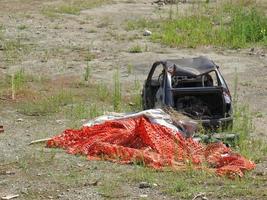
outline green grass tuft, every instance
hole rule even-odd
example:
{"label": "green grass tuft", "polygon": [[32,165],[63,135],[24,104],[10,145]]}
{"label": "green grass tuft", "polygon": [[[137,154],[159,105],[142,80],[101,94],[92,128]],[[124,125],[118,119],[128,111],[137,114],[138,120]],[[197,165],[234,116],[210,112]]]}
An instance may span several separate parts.
{"label": "green grass tuft", "polygon": [[114,86],[113,93],[113,105],[114,111],[118,112],[119,111],[121,110],[122,98],[121,89],[120,74],[118,69],[114,72],[113,79],[113,84],[114,82],[113,88]]}
{"label": "green grass tuft", "polygon": [[129,52],[132,53],[141,53],[143,51],[141,46],[137,44],[129,48]]}
{"label": "green grass tuft", "polygon": [[22,30],[28,29],[27,28],[27,26],[25,25],[19,25],[17,28],[17,29]]}
{"label": "green grass tuft", "polygon": [[87,63],[87,65],[85,69],[84,75],[84,79],[85,81],[89,81],[89,80],[91,76],[91,67],[89,63]]}

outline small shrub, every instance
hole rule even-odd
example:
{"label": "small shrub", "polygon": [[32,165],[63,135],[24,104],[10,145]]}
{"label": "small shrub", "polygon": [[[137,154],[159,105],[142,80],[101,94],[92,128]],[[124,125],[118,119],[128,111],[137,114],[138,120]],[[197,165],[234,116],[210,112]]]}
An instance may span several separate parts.
{"label": "small shrub", "polygon": [[28,29],[27,28],[27,26],[25,25],[19,25],[17,28],[17,29],[22,30]]}
{"label": "small shrub", "polygon": [[141,46],[137,44],[137,45],[132,46],[129,50],[130,53],[141,53],[142,51],[142,50]]}

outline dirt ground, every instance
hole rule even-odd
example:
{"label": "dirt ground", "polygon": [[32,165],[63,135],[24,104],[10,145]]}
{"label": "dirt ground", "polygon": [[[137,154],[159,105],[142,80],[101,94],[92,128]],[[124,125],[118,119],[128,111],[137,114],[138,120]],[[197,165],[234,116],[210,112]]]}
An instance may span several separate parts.
{"label": "dirt ground", "polygon": [[[144,81],[152,63],[158,59],[190,57],[204,55],[214,60],[219,66],[231,90],[234,91],[235,70],[237,71],[238,83],[238,97],[240,101],[248,104],[257,117],[254,118],[255,128],[252,134],[265,140],[267,135],[267,50],[254,46],[254,52],[250,49],[234,50],[206,47],[191,49],[170,48],[150,41],[148,37],[143,36],[143,31],[126,31],[125,26],[127,20],[142,18],[157,18],[159,11],[168,10],[168,6],[161,7],[146,0],[131,1],[115,0],[110,3],[93,8],[84,10],[78,15],[62,14],[58,17],[50,17],[42,13],[42,8],[62,2],[47,0],[42,1],[34,0],[21,1],[17,0],[0,0],[0,22],[5,28],[5,38],[13,39],[18,37],[29,47],[26,53],[22,53],[16,61],[8,62],[4,59],[4,52],[0,49],[0,75],[10,74],[22,68],[27,72],[37,77],[42,76],[57,80],[61,78],[75,76],[82,76],[87,63],[87,52],[90,51],[95,57],[89,62],[92,67],[92,79],[108,83],[112,81],[113,70],[119,67],[121,74],[121,81],[125,87],[136,79]],[[28,145],[31,140],[52,136],[66,129],[68,122],[58,116],[26,116],[17,112],[15,108],[9,103],[0,99],[0,124],[4,125],[5,132],[0,134],[0,197],[9,194],[19,194],[21,199],[103,199],[107,198],[136,199],[147,197],[151,199],[172,199],[173,197],[160,192],[155,188],[142,190],[136,184],[125,182],[122,188],[127,192],[127,196],[109,196],[101,195],[101,191],[93,186],[98,179],[104,191],[106,187],[104,181],[108,182],[111,178],[123,180],[123,172],[131,171],[134,166],[126,166],[100,161],[89,162],[84,158],[69,155],[60,150],[45,149],[43,145]],[[130,53],[128,49],[137,44],[147,50],[140,53]],[[133,73],[128,76],[127,69],[129,65],[133,65]],[[191,3],[178,5],[185,8]],[[72,168],[72,173],[67,172]],[[82,179],[83,185],[79,184]],[[228,199],[239,199],[234,197]],[[54,172],[59,172],[56,176]],[[72,177],[77,175],[77,179]],[[111,169],[113,173],[109,173]]]}

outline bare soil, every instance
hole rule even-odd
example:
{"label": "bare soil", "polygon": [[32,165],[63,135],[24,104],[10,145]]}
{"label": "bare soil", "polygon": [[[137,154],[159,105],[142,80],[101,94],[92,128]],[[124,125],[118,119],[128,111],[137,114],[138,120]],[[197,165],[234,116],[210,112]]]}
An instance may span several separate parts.
{"label": "bare soil", "polygon": [[[250,49],[232,50],[208,47],[203,47],[195,49],[187,49],[171,48],[151,42],[148,37],[143,36],[143,31],[125,31],[125,25],[128,20],[143,18],[157,18],[159,9],[168,10],[168,6],[162,7],[145,0],[133,1],[116,0],[109,4],[86,10],[82,10],[80,15],[74,15],[62,14],[55,18],[50,18],[42,13],[42,8],[61,2],[46,0],[42,1],[32,0],[23,1],[15,0],[1,0],[0,5],[0,22],[5,28],[5,39],[22,38],[23,42],[29,46],[29,50],[21,55],[19,59],[9,62],[4,59],[4,51],[0,49],[0,75],[10,74],[21,68],[36,77],[48,77],[56,81],[71,77],[82,77],[87,63],[88,50],[96,57],[89,62],[92,67],[92,79],[106,83],[111,83],[114,69],[119,68],[121,73],[121,81],[124,87],[138,79],[143,83],[153,62],[160,59],[190,57],[202,55],[209,57],[218,64],[232,92],[237,70],[238,84],[238,97],[240,101],[249,105],[256,117],[254,118],[255,128],[252,135],[266,140],[267,132],[267,54],[266,49],[254,47],[254,52]],[[0,134],[0,197],[9,194],[20,194],[19,199],[103,199],[107,198],[130,199],[138,199],[145,195],[150,199],[172,199],[172,196],[161,192],[155,187],[140,190],[137,183],[125,182],[118,193],[115,189],[114,183],[110,181],[110,189],[107,185],[111,179],[122,180],[124,173],[133,170],[134,166],[124,166],[112,163],[100,161],[88,161],[84,158],[69,155],[60,150],[48,149],[41,145],[28,145],[30,141],[55,135],[67,128],[69,122],[60,116],[26,116],[17,112],[12,103],[0,99],[0,125],[4,125],[5,132]],[[129,53],[129,48],[137,44],[147,50],[140,53]],[[263,161],[261,172],[263,172],[266,180],[266,161]],[[133,65],[133,72],[127,76],[127,65]],[[215,199],[220,198],[215,195],[210,195]],[[23,24],[26,28],[17,28]],[[110,194],[103,190],[111,190]],[[236,199],[236,197],[226,197],[230,199]],[[179,6],[187,7],[186,3]],[[267,187],[263,185],[254,187]]]}

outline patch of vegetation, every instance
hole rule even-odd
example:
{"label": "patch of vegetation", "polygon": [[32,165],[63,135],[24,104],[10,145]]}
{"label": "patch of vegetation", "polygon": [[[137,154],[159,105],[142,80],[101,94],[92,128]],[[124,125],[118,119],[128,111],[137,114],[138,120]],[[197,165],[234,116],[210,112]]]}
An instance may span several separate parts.
{"label": "patch of vegetation", "polygon": [[109,89],[105,83],[100,83],[100,85],[99,83],[97,87],[98,93],[98,97],[100,101],[106,102],[109,98],[110,94]]}
{"label": "patch of vegetation", "polygon": [[59,112],[63,106],[65,106],[72,103],[73,101],[73,95],[69,92],[62,91],[58,93],[50,96],[42,96],[31,101],[21,102],[23,103],[18,104],[18,108],[17,108],[19,112],[25,115],[34,116],[43,116]]}
{"label": "patch of vegetation", "polygon": [[102,21],[98,24],[97,23],[97,28],[103,28],[109,26],[110,22],[111,22],[109,17],[104,17],[100,20]]}
{"label": "patch of vegetation", "polygon": [[236,48],[243,48],[248,46],[257,44],[267,46],[267,16],[254,4],[244,4],[241,0],[238,4],[237,2],[232,3],[228,2],[223,4],[219,3],[216,7],[211,4],[206,5],[199,5],[192,10],[193,15],[183,15],[171,10],[168,18],[163,20],[146,22],[148,20],[143,20],[135,22],[128,22],[126,29],[130,30],[138,28],[146,28],[148,27],[154,29],[153,33],[151,37],[152,41],[159,42],[172,47],[188,47],[193,48],[204,45],[209,45]]}
{"label": "patch of vegetation", "polygon": [[89,81],[89,80],[91,76],[91,67],[89,63],[87,63],[87,65],[85,69],[84,75],[84,79],[85,81]]}
{"label": "patch of vegetation", "polygon": [[3,35],[4,25],[0,24],[0,47],[3,48],[2,45],[2,41],[1,40],[3,39]]}
{"label": "patch of vegetation", "polygon": [[130,94],[130,98],[129,103],[131,107],[131,112],[134,112],[141,111],[143,107],[142,106],[141,89],[142,89],[141,86],[142,86],[140,82],[136,77],[134,83],[134,84],[129,93]]}
{"label": "patch of vegetation", "polygon": [[24,43],[21,38],[17,38],[15,39],[6,39],[4,40],[2,45],[3,47],[4,58],[7,64],[11,64],[21,60],[22,56],[30,52],[32,48],[32,45]]}
{"label": "patch of vegetation", "polygon": [[27,80],[27,77],[23,69],[20,70],[11,75],[11,87],[12,95],[12,99],[15,100],[15,98],[16,92],[20,90],[24,87]]}
{"label": "patch of vegetation", "polygon": [[29,81],[28,77],[30,76],[26,75],[25,71],[22,69],[19,70],[14,73],[14,83],[13,81],[14,87],[17,91],[18,90],[22,88],[23,88],[23,87],[27,81]]}
{"label": "patch of vegetation", "polygon": [[130,31],[138,29],[151,28],[159,28],[160,26],[160,24],[155,21],[144,18],[140,18],[142,19],[134,20],[130,20],[125,23],[125,26],[124,26],[127,31]]}
{"label": "patch of vegetation", "polygon": [[142,53],[142,51],[143,51],[141,46],[138,44],[135,45],[129,48],[129,52],[132,53]]}
{"label": "patch of vegetation", "polygon": [[[250,159],[255,161],[257,163],[261,161],[259,160],[267,154],[267,146],[266,142],[255,137],[252,137],[251,133],[254,131],[254,127],[252,122],[253,116],[249,109],[249,105],[236,105],[235,108],[234,117],[233,132],[238,134],[239,138],[236,143],[237,143],[236,150],[246,157]],[[253,151],[250,150],[253,149]]]}
{"label": "patch of vegetation", "polygon": [[48,151],[50,152],[45,152],[45,150],[43,147],[41,150],[33,152],[33,153],[22,158],[18,159],[18,163],[17,163],[20,169],[26,170],[32,167],[33,166],[40,166],[50,164],[54,162],[56,160],[54,160],[56,153],[53,149],[49,150]]}
{"label": "patch of vegetation", "polygon": [[111,180],[107,180],[103,181],[103,183],[98,189],[98,190],[101,195],[102,196],[108,199],[115,198],[117,199],[122,198],[127,198],[125,197],[129,196],[123,189],[123,184],[119,181],[114,178]]}
{"label": "patch of vegetation", "polygon": [[87,52],[85,56],[85,61],[89,62],[90,61],[94,60],[96,57],[96,55],[90,52]]}
{"label": "patch of vegetation", "polygon": [[[234,86],[233,101],[233,107],[234,111],[233,116],[234,120],[232,132],[237,134],[239,136],[235,142],[236,144],[235,148],[239,152],[246,157],[258,163],[262,157],[267,154],[267,146],[266,142],[259,139],[255,137],[252,137],[251,132],[252,134],[254,130],[253,119],[253,115],[250,110],[248,105],[240,104],[238,101],[238,78],[236,68],[235,70]],[[250,150],[253,149],[253,151]]]}
{"label": "patch of vegetation", "polygon": [[[241,179],[230,180],[226,178],[220,177],[206,171],[201,171],[190,169],[186,171],[176,171],[170,170],[158,171],[148,168],[140,166],[136,166],[132,171],[125,172],[122,177],[124,181],[126,180],[131,183],[137,184],[144,181],[150,184],[154,189],[163,193],[164,194],[181,199],[193,199],[197,194],[204,193],[208,199],[214,199],[218,198],[225,199],[231,198],[234,196],[242,199],[243,197],[250,198],[264,198],[266,192],[263,187],[255,187],[255,185],[259,185],[264,184],[265,178],[258,176],[256,179],[253,174],[246,174],[246,176]],[[253,188],[252,190],[248,188]]]}
{"label": "patch of vegetation", "polygon": [[133,68],[133,64],[129,63],[127,66],[127,72],[129,75],[132,74]]}
{"label": "patch of vegetation", "polygon": [[13,100],[18,100],[17,97],[18,96],[24,96],[32,92],[27,91],[28,83],[35,81],[35,77],[32,76],[32,75],[25,73],[24,69],[19,69],[11,74],[11,75],[6,74],[1,77],[0,78],[0,93],[1,97],[3,95],[6,97],[3,99],[7,98],[12,97]]}
{"label": "patch of vegetation", "polygon": [[53,6],[43,8],[42,11],[43,14],[51,18],[57,17],[58,14],[64,14],[79,15],[82,9],[83,10],[88,9],[100,6],[106,3],[110,2],[110,0],[89,0],[91,1],[83,0],[68,0]]}
{"label": "patch of vegetation", "polygon": [[19,30],[23,30],[27,29],[27,26],[22,24],[22,25],[17,26],[18,31]]}
{"label": "patch of vegetation", "polygon": [[98,116],[102,113],[95,104],[87,105],[84,103],[77,103],[79,104],[72,105],[70,110],[71,111],[66,114],[72,118],[70,119],[76,119],[74,120],[81,119],[89,119],[94,118]]}
{"label": "patch of vegetation", "polygon": [[121,88],[120,75],[119,70],[117,69],[114,74],[113,77],[113,105],[114,111],[118,112],[119,111],[121,110],[122,100]]}

